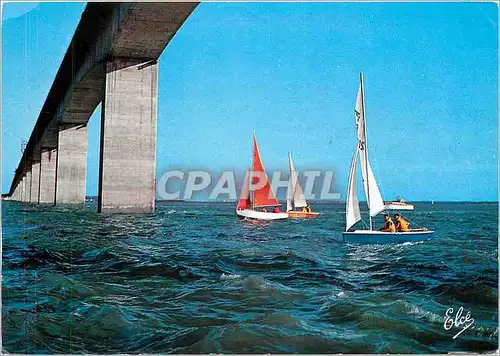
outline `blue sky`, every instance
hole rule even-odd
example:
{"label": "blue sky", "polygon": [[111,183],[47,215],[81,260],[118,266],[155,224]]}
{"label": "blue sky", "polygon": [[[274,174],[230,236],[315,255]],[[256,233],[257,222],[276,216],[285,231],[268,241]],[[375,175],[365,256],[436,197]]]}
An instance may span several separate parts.
{"label": "blue sky", "polygon": [[[373,170],[386,201],[402,194],[407,200],[497,200],[498,180],[498,66],[498,29],[497,6],[492,3],[201,3],[160,57],[158,124],[157,176],[174,167],[212,170],[243,169],[250,163],[252,130],[256,130],[266,169],[287,169],[287,151],[292,150],[297,169],[334,169],[338,188],[344,198],[349,166],[356,143],[353,113],[360,71],[364,72],[368,140]],[[20,142],[29,136],[86,3],[52,3],[28,4],[8,3],[3,5],[2,46],[2,191],[7,192],[20,157]],[[90,119],[89,129],[87,195],[97,195],[100,112],[99,108]]]}

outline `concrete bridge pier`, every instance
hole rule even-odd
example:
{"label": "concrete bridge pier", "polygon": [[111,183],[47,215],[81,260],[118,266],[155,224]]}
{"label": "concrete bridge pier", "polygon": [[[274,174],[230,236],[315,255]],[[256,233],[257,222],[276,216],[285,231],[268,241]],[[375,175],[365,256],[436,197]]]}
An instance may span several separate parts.
{"label": "concrete bridge pier", "polygon": [[11,195],[10,200],[12,200],[17,201],[18,199],[18,189],[19,185],[16,185],[13,192],[12,197]]}
{"label": "concrete bridge pier", "polygon": [[25,174],[26,174],[24,178],[24,187],[23,185],[24,191],[23,198],[23,202],[30,202],[31,190],[31,170],[27,170]]}
{"label": "concrete bridge pier", "polygon": [[48,204],[55,205],[57,157],[58,129],[58,124],[56,120],[53,120],[49,125],[41,139],[40,146],[40,167],[39,190],[39,204]]}
{"label": "concrete bridge pier", "polygon": [[16,191],[15,190],[16,198],[13,200],[20,201],[21,201],[22,197],[22,179],[21,177],[17,184]]}
{"label": "concrete bridge pier", "polygon": [[31,203],[38,204],[39,196],[40,169],[40,146],[41,145],[37,144],[33,152],[31,159],[31,178],[30,195],[29,202]]}
{"label": "concrete bridge pier", "polygon": [[22,193],[22,202],[27,202],[26,197],[28,189],[28,179],[26,171],[23,178]]}
{"label": "concrete bridge pier", "polygon": [[17,185],[14,192],[13,199],[13,200],[17,201],[21,201],[22,199],[22,177],[17,183]]}
{"label": "concrete bridge pier", "polygon": [[39,193],[40,171],[40,162],[39,160],[37,161],[33,161],[31,171],[31,181],[30,196],[30,200],[28,200],[32,203],[38,204],[39,200]]}
{"label": "concrete bridge pier", "polygon": [[[55,189],[55,204],[83,204],[85,201],[86,175],[87,157],[87,124],[59,124],[58,131],[57,154],[57,159],[55,179],[56,180]],[[49,153],[54,151],[44,151],[48,158]],[[51,188],[44,185],[44,189]]]}
{"label": "concrete bridge pier", "polygon": [[98,200],[98,211],[106,213],[121,212],[131,213],[148,212],[154,212],[155,206],[157,100],[158,76],[158,66],[157,61],[146,62],[142,60],[116,58],[106,63],[104,96],[102,105]]}
{"label": "concrete bridge pier", "polygon": [[24,202],[24,195],[26,183],[25,176],[24,174],[20,182],[20,196],[19,201]]}
{"label": "concrete bridge pier", "polygon": [[55,203],[56,170],[57,164],[57,148],[53,148],[49,147],[47,148],[42,147],[41,151],[40,174],[39,203],[50,204],[54,205]]}

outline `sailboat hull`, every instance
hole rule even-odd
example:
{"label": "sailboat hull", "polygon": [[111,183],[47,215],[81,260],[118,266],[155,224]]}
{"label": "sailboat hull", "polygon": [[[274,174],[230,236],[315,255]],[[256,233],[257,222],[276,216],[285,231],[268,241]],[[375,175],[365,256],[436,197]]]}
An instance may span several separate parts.
{"label": "sailboat hull", "polygon": [[309,212],[293,211],[289,211],[288,213],[288,217],[291,218],[317,218],[319,215],[319,213],[313,212]]}
{"label": "sailboat hull", "polygon": [[431,238],[435,231],[421,231],[395,232],[396,233],[367,230],[357,230],[352,232],[343,232],[343,242],[350,244],[383,244],[413,242],[423,241]]}
{"label": "sailboat hull", "polygon": [[236,212],[239,217],[244,218],[259,220],[276,220],[287,219],[289,214],[285,213],[281,213],[265,212],[257,211],[249,209],[245,209],[243,210],[237,210]]}

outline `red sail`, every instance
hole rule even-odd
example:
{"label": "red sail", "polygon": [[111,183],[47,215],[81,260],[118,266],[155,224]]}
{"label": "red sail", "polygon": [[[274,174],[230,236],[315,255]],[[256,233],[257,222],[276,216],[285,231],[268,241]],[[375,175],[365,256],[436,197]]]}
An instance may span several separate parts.
{"label": "red sail", "polygon": [[[262,163],[256,139],[255,135],[254,133],[253,142],[254,146],[253,153],[253,163],[252,167],[254,174],[252,177],[252,185],[255,186],[262,187],[253,191],[253,207],[260,207],[275,206],[280,205],[273,192],[272,191],[270,183]],[[265,181],[264,187],[259,181],[259,177],[263,178]]]}
{"label": "red sail", "polygon": [[249,184],[249,171],[246,172],[244,183],[241,192],[239,202],[238,200],[237,210],[241,210],[248,209],[250,206]]}

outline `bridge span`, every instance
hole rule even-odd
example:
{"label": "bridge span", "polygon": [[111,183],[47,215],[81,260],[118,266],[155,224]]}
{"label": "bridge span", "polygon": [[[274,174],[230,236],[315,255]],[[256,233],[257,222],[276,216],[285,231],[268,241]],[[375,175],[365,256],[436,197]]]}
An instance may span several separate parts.
{"label": "bridge span", "polygon": [[83,204],[85,199],[87,155],[87,123],[97,106],[102,103],[98,191],[98,212],[153,212],[155,208],[156,138],[158,87],[158,58],[178,30],[197,6],[198,2],[168,2],[156,3],[142,2],[138,3],[88,3],[86,7],[46,99],[15,173],[7,199],[25,202],[53,204]]}

